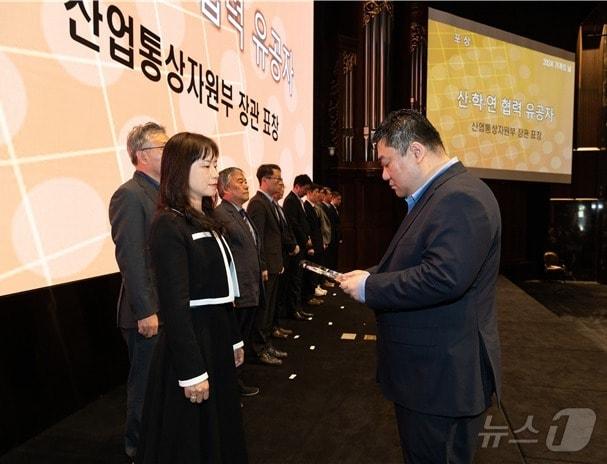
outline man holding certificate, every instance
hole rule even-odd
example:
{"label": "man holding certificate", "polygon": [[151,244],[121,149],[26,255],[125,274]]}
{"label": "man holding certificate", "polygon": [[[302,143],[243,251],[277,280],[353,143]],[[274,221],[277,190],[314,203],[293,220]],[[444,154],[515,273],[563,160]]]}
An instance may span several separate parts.
{"label": "man holding certificate", "polygon": [[499,267],[501,223],[498,205],[490,189],[482,182],[471,175],[457,159],[448,157],[438,132],[424,116],[412,110],[401,110],[391,114],[376,130],[374,138],[383,170],[382,176],[399,197],[407,199],[408,212],[378,265],[366,270],[356,270],[339,277],[340,285],[347,294],[374,309],[377,319],[378,381],[386,398],[394,402],[403,454],[407,464],[435,462],[472,463],[486,411],[495,391],[499,399],[500,383],[500,353],[495,306],[495,288]]}

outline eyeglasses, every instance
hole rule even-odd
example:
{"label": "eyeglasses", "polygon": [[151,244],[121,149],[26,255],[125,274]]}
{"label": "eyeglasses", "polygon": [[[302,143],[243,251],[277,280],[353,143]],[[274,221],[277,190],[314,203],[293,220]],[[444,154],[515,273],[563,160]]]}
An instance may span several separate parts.
{"label": "eyeglasses", "polygon": [[272,176],[265,176],[265,178],[270,179],[271,179],[281,182],[279,181],[283,181],[282,177]]}
{"label": "eyeglasses", "polygon": [[158,149],[163,149],[165,145],[160,145],[162,146],[157,146],[142,148],[141,151],[149,150],[154,149],[160,148]]}

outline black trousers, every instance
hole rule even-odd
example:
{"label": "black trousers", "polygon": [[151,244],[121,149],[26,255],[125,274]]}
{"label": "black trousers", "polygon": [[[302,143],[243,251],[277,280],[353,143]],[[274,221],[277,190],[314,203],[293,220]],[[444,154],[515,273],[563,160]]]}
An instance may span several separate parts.
{"label": "black trousers", "polygon": [[401,445],[405,464],[472,464],[479,440],[479,433],[483,428],[486,411],[476,416],[458,417],[449,417],[428,415],[411,410],[395,403],[395,407]]}
{"label": "black trousers", "polygon": [[130,365],[127,382],[127,405],[124,446],[126,455],[133,457],[136,455],[139,442],[143,407],[149,372],[150,364],[158,336],[147,338],[138,333],[138,329],[135,328],[131,329],[121,329],[122,335],[127,345]]}
{"label": "black trousers", "polygon": [[[306,270],[303,277],[302,290],[302,299],[307,302],[309,299],[314,297],[315,287],[319,285],[324,281],[324,277],[314,273],[307,271]],[[315,254],[312,256],[308,256],[308,260],[319,265],[324,266],[326,265],[325,260],[325,255],[324,250],[315,249]]]}
{"label": "black trousers", "polygon": [[279,320],[286,318],[287,312],[286,287],[286,267],[285,271],[279,275],[278,280],[278,286],[276,302],[276,309],[274,312],[273,327],[277,327],[280,326]]}
{"label": "black trousers", "polygon": [[293,316],[297,310],[301,309],[302,299],[302,278],[303,270],[299,264],[303,256],[301,253],[295,256],[289,256],[284,260],[285,264],[285,270],[280,276],[279,280],[278,303],[278,310],[275,319],[275,324],[278,325],[278,318],[288,318]]}
{"label": "black trousers", "polygon": [[258,310],[258,306],[254,306],[250,307],[235,307],[235,314],[243,340],[244,344],[245,355],[249,356],[255,353],[253,338],[253,330]]}
{"label": "black trousers", "polygon": [[256,319],[256,323],[259,334],[266,346],[271,346],[271,336],[276,308],[277,302],[279,278],[280,274],[276,273],[276,274],[269,273],[268,279],[265,283],[265,304],[261,306]]}

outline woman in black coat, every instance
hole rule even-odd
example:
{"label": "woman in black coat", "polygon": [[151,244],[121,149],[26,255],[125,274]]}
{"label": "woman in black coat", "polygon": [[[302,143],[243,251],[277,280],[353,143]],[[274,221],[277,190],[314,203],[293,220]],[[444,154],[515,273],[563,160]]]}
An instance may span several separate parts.
{"label": "woman in black coat", "polygon": [[216,194],[218,148],[212,140],[199,134],[179,133],[167,141],[162,156],[159,210],[151,228],[150,249],[160,304],[160,317],[163,324],[152,362],[144,410],[141,444],[137,457],[137,463],[246,463],[247,459],[235,367],[243,362],[243,346],[234,314],[233,303],[239,292],[233,259],[228,245],[221,234],[221,228],[209,214],[212,208],[211,198]]}

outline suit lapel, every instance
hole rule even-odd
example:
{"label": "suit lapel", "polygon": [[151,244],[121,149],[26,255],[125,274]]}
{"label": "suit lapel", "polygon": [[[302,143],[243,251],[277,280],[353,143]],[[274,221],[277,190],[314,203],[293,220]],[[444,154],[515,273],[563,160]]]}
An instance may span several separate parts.
{"label": "suit lapel", "polygon": [[265,194],[259,191],[257,193],[260,197],[266,207],[266,208],[270,214],[270,216],[274,218],[276,227],[279,231],[281,230],[279,217],[278,219],[277,214],[272,202],[267,198]]}
{"label": "suit lapel", "polygon": [[392,254],[396,246],[405,234],[410,228],[419,214],[423,209],[439,187],[451,178],[466,171],[461,162],[457,162],[441,175],[433,181],[414,208],[405,216],[385,253],[380,262],[377,268],[381,268]]}
{"label": "suit lapel", "polygon": [[[253,245],[256,246],[255,241],[251,234],[249,227],[235,206],[229,202],[225,201],[226,204],[224,208],[227,213],[231,215],[233,219],[240,227],[242,232]],[[256,234],[258,234],[251,220],[250,222],[252,227]]]}

